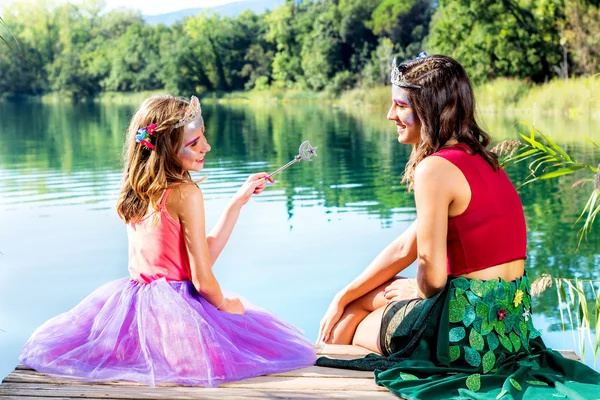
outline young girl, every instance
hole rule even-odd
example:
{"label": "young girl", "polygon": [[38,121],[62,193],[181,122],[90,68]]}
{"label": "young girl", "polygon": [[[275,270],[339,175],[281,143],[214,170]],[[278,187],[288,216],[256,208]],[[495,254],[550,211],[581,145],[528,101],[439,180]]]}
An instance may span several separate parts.
{"label": "young girl", "polygon": [[[600,374],[579,362],[565,359],[557,352],[547,349],[533,325],[529,282],[524,268],[526,256],[526,227],[522,206],[517,192],[498,162],[496,154],[487,149],[491,137],[475,122],[475,101],[469,78],[461,65],[448,56],[422,54],[416,59],[394,67],[392,71],[392,104],[387,118],[395,123],[399,142],[414,146],[405,170],[404,181],[414,190],[417,220],[379,255],[364,272],[336,296],[321,323],[320,340],[329,343],[358,344],[383,355],[350,361],[319,359],[317,365],[375,370],[376,382],[387,387],[398,396],[409,399],[489,399],[504,398],[543,399],[557,397],[579,399],[596,397],[600,387]],[[394,276],[417,260],[417,280],[398,279]]]}
{"label": "young girl", "polygon": [[312,347],[297,329],[265,311],[244,303],[238,298],[225,296],[212,271],[212,267],[228,240],[241,210],[253,194],[260,194],[266,187],[267,173],[252,174],[234,196],[212,232],[206,235],[203,195],[187,171],[200,171],[210,147],[205,136],[205,128],[198,99],[194,97],[188,102],[169,95],[151,97],[137,110],[129,126],[124,181],[117,207],[119,215],[127,225],[129,244],[129,277],[110,282],[99,288],[71,310],[48,321],[35,331],[21,352],[20,360],[24,365],[42,372],[62,377],[87,381],[124,380],[154,385],[161,382],[214,387],[220,383],[313,365],[316,356]]}

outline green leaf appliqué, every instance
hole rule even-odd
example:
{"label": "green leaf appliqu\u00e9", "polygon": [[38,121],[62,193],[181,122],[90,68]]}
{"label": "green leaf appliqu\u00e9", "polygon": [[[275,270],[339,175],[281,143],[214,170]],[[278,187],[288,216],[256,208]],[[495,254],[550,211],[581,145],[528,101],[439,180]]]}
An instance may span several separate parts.
{"label": "green leaf appliqu\u00e9", "polygon": [[476,305],[476,314],[479,316],[483,317],[485,321],[488,318],[489,308],[487,305],[482,302],[481,302]]}
{"label": "green leaf appliqu\u00e9", "polygon": [[475,310],[473,306],[468,306],[464,308],[464,312],[463,321],[462,321],[466,327],[469,327],[474,321],[476,317],[476,315]]}
{"label": "green leaf appliqu\u00e9", "polygon": [[498,338],[503,346],[505,348],[510,352],[512,352],[513,348],[512,344],[509,338],[502,334],[503,335],[498,335]]}
{"label": "green leaf appliqu\u00e9", "polygon": [[402,380],[417,380],[420,379],[416,376],[411,374],[405,373],[401,373],[400,376]]}
{"label": "green leaf appliqu\u00e9", "polygon": [[462,327],[456,327],[449,330],[449,341],[452,342],[457,342],[461,340],[466,336],[466,332],[464,328]]}
{"label": "green leaf appliqu\u00e9", "polygon": [[493,331],[486,335],[488,346],[491,351],[493,351],[499,346],[499,342],[498,337]]}
{"label": "green leaf appliqu\u00e9", "polygon": [[512,342],[514,349],[515,352],[518,352],[521,346],[521,342],[519,336],[513,332],[510,332],[509,337],[511,342]]}
{"label": "green leaf appliqu\u00e9", "polygon": [[494,353],[492,351],[488,351],[483,357],[482,359],[483,373],[485,374],[492,370],[494,366],[496,361],[496,357]]}
{"label": "green leaf appliqu\u00e9", "polygon": [[513,378],[510,378],[510,382],[513,387],[518,390],[521,391],[522,389],[521,385]]}
{"label": "green leaf appliqu\u00e9", "polygon": [[451,346],[449,347],[449,351],[450,361],[452,362],[456,360],[460,357],[460,346]]}
{"label": "green leaf appliqu\u00e9", "polygon": [[526,380],[526,384],[527,383],[531,385],[542,386],[550,386],[546,383],[541,381],[535,380]]}
{"label": "green leaf appliqu\u00e9", "polygon": [[484,341],[482,336],[473,329],[471,329],[469,336],[469,340],[470,346],[476,350],[481,351],[483,350],[484,345]]}
{"label": "green leaf appliqu\u00e9", "polygon": [[474,374],[470,376],[469,376],[466,381],[466,385],[468,389],[475,392],[478,391],[481,387],[480,374]]}
{"label": "green leaf appliqu\u00e9", "polygon": [[482,281],[477,279],[473,279],[470,283],[471,291],[475,294],[480,297],[483,297],[483,293],[484,285]]}
{"label": "green leaf appliqu\u00e9", "polygon": [[449,322],[453,323],[457,323],[462,321],[463,319],[465,309],[464,308],[458,301],[454,300],[449,302]]}
{"label": "green leaf appliqu\u00e9", "polygon": [[479,352],[471,347],[466,346],[464,347],[465,355],[465,360],[471,365],[475,367],[479,367],[481,364],[481,356]]}

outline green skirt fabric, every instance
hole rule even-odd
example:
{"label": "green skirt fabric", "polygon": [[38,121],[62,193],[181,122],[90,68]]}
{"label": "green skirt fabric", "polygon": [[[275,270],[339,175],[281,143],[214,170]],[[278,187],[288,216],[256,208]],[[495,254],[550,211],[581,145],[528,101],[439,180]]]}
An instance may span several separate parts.
{"label": "green skirt fabric", "polygon": [[316,364],[322,366],[363,370],[374,370],[376,383],[384,386],[397,395],[406,399],[536,399],[556,398],[582,399],[600,399],[600,374],[579,361],[566,359],[559,353],[547,348],[532,323],[529,283],[526,275],[509,283],[500,279],[486,281],[462,278],[451,278],[442,292],[415,305],[398,326],[388,345],[393,354],[385,357],[374,354],[355,360],[337,360],[321,357]]}

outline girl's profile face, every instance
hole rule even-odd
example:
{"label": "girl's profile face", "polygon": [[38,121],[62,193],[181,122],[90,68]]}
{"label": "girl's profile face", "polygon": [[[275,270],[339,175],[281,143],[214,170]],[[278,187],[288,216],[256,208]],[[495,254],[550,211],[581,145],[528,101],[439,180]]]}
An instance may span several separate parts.
{"label": "girl's profile face", "polygon": [[399,142],[405,144],[418,144],[421,140],[421,134],[420,136],[421,125],[413,110],[413,106],[409,99],[407,90],[393,84],[392,89],[392,105],[388,113],[387,118],[396,123]]}
{"label": "girl's profile face", "polygon": [[184,128],[184,132],[182,145],[177,154],[179,159],[182,164],[184,169],[188,171],[199,171],[203,169],[205,155],[212,149],[204,136],[205,132],[205,128],[204,124],[190,124]]}

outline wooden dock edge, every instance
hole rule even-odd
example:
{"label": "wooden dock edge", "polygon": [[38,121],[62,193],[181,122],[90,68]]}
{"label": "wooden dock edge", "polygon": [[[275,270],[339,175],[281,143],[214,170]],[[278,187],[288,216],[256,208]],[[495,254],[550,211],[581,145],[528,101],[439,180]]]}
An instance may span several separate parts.
{"label": "wooden dock edge", "polygon": [[[165,384],[154,387],[150,387],[136,383],[117,381],[90,383],[57,379],[20,365],[0,383],[0,400],[9,399],[127,399],[131,400],[144,399],[257,399],[261,398],[276,399],[398,399],[394,394],[375,384],[372,372],[336,369],[313,366],[297,370],[257,377],[221,385],[217,388],[190,387]],[[317,355],[346,359],[359,358],[371,352],[358,346],[342,345],[320,345],[314,345]],[[572,351],[559,351],[565,357],[578,360],[580,358]]]}

